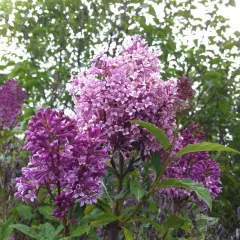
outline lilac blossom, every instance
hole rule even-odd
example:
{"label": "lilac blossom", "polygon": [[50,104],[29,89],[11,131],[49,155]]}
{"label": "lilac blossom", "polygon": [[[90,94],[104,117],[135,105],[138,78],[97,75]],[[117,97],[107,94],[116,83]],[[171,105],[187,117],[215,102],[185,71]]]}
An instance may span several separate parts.
{"label": "lilac blossom", "polygon": [[74,206],[74,201],[72,197],[68,195],[67,195],[63,192],[59,194],[58,193],[56,197],[55,196],[54,209],[51,215],[55,216],[60,220],[65,216],[68,214],[69,208],[70,208]]}
{"label": "lilac blossom", "polygon": [[10,79],[5,82],[0,88],[0,129],[1,127],[8,128],[13,127],[18,123],[17,118],[20,114],[21,112],[21,108],[25,98],[26,98],[26,94],[24,90],[23,89],[19,87],[18,83],[16,80]]}
{"label": "lilac blossom", "polygon": [[[191,153],[184,155],[173,162],[167,167],[166,172],[164,178],[169,178],[190,179],[194,182],[203,184],[209,191],[213,199],[217,197],[221,191],[220,183],[220,166],[215,160],[211,160],[208,152],[198,152],[194,153]],[[203,133],[199,131],[199,125],[193,123],[189,128],[184,130],[182,135],[177,139],[176,144],[175,151],[177,151],[189,144],[198,143],[202,141],[204,137]],[[171,197],[185,197],[192,194],[191,191],[178,188],[169,188],[162,191],[161,192],[166,194]]]}
{"label": "lilac blossom", "polygon": [[140,142],[144,142],[144,151],[146,156],[152,151],[160,150],[160,145],[152,135],[135,124],[131,124],[129,120],[135,119],[147,121],[152,123],[164,130],[168,137],[172,138],[172,134],[175,127],[175,117],[180,105],[183,105],[183,98],[186,98],[186,94],[190,97],[189,84],[187,94],[182,90],[184,86],[180,84],[181,80],[172,80],[164,81],[160,79],[159,74],[160,69],[158,57],[158,53],[150,50],[145,41],[138,36],[135,36],[130,44],[117,56],[113,58],[107,57],[101,53],[93,59],[91,68],[85,72],[72,77],[72,87],[70,91],[73,96],[79,129],[84,129],[89,126],[102,128],[107,133],[108,137],[107,141],[115,149],[130,149]]}
{"label": "lilac blossom", "polygon": [[29,130],[26,131],[26,139],[24,149],[31,152],[28,166],[22,169],[22,177],[17,179],[17,191],[15,195],[20,197],[23,201],[34,200],[37,196],[39,187],[46,188],[51,196],[52,189],[57,189],[58,194],[55,199],[56,210],[52,213],[60,219],[62,216],[59,212],[63,206],[59,202],[63,197],[66,204],[66,209],[72,206],[74,200],[78,201],[82,205],[96,202],[97,197],[101,194],[101,178],[105,175],[106,171],[105,161],[108,156],[109,147],[103,147],[104,137],[100,129],[87,128],[86,132],[79,132],[75,120],[65,115],[61,112],[48,108],[45,110],[41,108],[29,123]]}

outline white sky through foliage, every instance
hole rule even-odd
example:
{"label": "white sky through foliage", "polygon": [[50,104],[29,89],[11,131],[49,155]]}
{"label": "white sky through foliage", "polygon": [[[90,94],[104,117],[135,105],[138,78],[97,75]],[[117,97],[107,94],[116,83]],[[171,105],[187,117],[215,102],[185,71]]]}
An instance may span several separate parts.
{"label": "white sky through foliage", "polygon": [[[240,31],[240,0],[235,0],[236,6],[236,7],[229,6],[227,7],[222,7],[219,9],[219,13],[224,16],[224,17],[229,18],[229,22],[230,28],[227,33],[229,36],[233,34],[233,32],[238,31]],[[9,45],[8,47],[7,40],[4,36],[0,36],[0,65],[3,64],[2,59],[3,54],[12,53],[14,52],[16,54],[15,57],[12,56],[13,59],[9,59],[18,62],[21,58],[22,57],[27,57],[26,54],[25,49],[22,48],[16,45],[18,44],[13,40],[13,42],[10,47]],[[198,5],[196,10],[195,10],[197,15],[203,18],[207,16],[204,15],[204,7],[199,6],[198,8]],[[158,16],[161,16],[161,12],[163,11],[160,4],[159,6],[155,5],[155,11],[157,12]],[[191,35],[189,32],[189,37],[187,33],[185,35],[186,41],[191,40]],[[2,10],[0,10],[0,28],[2,20],[1,17]],[[147,21],[151,22],[151,19],[147,17]],[[13,54],[9,54],[9,56],[11,55]],[[201,36],[198,37],[201,38]],[[199,35],[201,34],[200,32]]]}

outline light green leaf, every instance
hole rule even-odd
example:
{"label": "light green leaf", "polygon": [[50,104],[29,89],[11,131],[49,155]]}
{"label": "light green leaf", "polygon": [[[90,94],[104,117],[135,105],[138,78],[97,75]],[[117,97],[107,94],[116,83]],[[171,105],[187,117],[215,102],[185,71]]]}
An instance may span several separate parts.
{"label": "light green leaf", "polygon": [[142,187],[140,183],[141,182],[136,181],[138,180],[132,179],[130,182],[130,190],[131,192],[135,197],[138,201],[146,194],[146,192]]}
{"label": "light green leaf", "polygon": [[104,214],[100,216],[95,220],[90,223],[91,226],[95,227],[104,226],[108,224],[117,220],[118,220],[118,217],[116,215],[109,213],[105,213],[107,214]]}
{"label": "light green leaf", "polygon": [[87,215],[91,213],[96,207],[96,205],[92,204],[88,204],[85,209],[84,211],[84,215]]}
{"label": "light green leaf", "polygon": [[131,233],[128,229],[123,227],[125,239],[128,240],[134,240],[134,239],[131,234]]}
{"label": "light green leaf", "polygon": [[190,144],[185,147],[176,153],[175,157],[178,157],[185,154],[194,152],[209,151],[221,151],[232,152],[240,154],[240,152],[231,148],[223,146],[223,145],[215,143],[205,142],[201,142],[203,143],[191,144]]}
{"label": "light green leaf", "polygon": [[164,131],[154,125],[150,123],[139,120],[132,120],[131,122],[135,123],[146,129],[150,132],[155,136],[162,146],[164,150],[166,150],[168,149],[170,145],[170,141],[169,139],[164,132]]}
{"label": "light green leaf", "polygon": [[199,198],[204,201],[205,201],[211,211],[212,207],[212,199],[210,194],[207,188],[204,188],[202,184],[192,182],[190,179],[184,179],[170,178],[168,179],[162,179],[162,180],[158,186],[158,189],[161,189],[171,187],[182,187],[194,191]]}

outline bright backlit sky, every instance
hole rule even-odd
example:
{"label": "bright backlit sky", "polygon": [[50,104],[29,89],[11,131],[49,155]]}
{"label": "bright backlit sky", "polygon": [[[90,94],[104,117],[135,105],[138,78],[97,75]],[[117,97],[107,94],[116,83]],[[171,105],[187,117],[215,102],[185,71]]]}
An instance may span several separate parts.
{"label": "bright backlit sky", "polygon": [[224,8],[220,9],[222,15],[223,15],[228,18],[229,18],[230,22],[230,25],[234,32],[235,31],[240,31],[240,0],[235,0],[236,4],[236,7],[229,7],[225,9]]}
{"label": "bright backlit sky", "polygon": [[[227,34],[231,35],[234,31],[240,31],[240,0],[235,0],[236,6],[237,7],[230,7],[232,6],[221,8],[219,10],[221,15],[222,15],[227,18],[229,18],[229,24],[231,27],[230,32]],[[0,66],[2,62],[1,59],[4,52],[7,53],[8,51],[13,52],[13,51],[18,55],[24,55],[24,51],[14,44],[11,46],[7,48],[7,45],[6,38],[0,36]],[[196,10],[201,14],[201,9],[200,8]],[[156,9],[157,13],[159,10],[161,13],[162,9]],[[204,13],[204,12],[202,13],[203,15]],[[1,15],[1,10],[0,13]]]}

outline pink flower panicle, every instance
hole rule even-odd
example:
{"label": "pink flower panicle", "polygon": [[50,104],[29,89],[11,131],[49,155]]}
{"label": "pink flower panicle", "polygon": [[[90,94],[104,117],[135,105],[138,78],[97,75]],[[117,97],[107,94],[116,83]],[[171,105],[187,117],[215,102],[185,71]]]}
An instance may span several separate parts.
{"label": "pink flower panicle", "polygon": [[107,141],[113,148],[126,149],[131,149],[137,143],[144,141],[145,155],[148,155],[151,151],[155,151],[161,149],[155,138],[148,132],[129,122],[129,120],[137,119],[153,123],[164,130],[171,139],[175,124],[176,109],[174,105],[184,105],[182,98],[186,95],[179,95],[178,80],[172,80],[164,81],[159,78],[159,65],[158,54],[150,50],[145,41],[138,36],[135,36],[129,46],[128,46],[117,56],[113,58],[104,56],[102,53],[92,60],[92,65],[90,69],[83,73],[72,77],[72,87],[70,91],[73,97],[77,117],[78,125],[82,130],[90,126],[104,129],[108,137]]}

